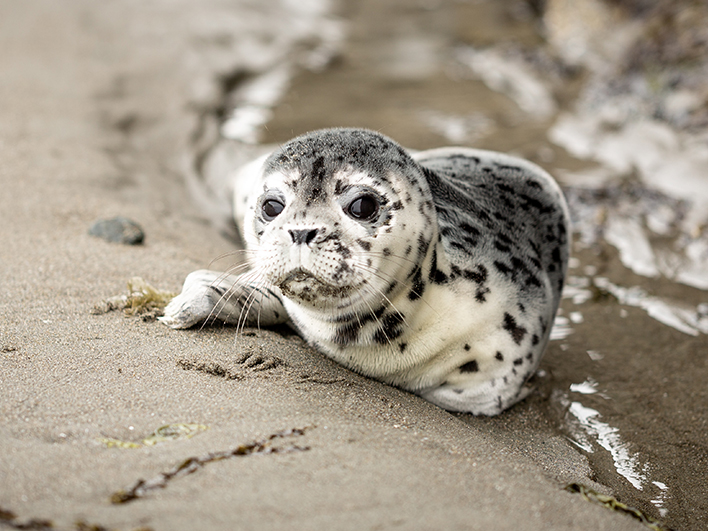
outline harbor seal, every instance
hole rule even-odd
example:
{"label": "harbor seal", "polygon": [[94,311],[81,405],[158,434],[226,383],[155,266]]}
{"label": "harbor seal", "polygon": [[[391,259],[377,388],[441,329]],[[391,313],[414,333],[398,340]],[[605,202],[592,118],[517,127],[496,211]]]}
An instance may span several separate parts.
{"label": "harbor seal", "polygon": [[235,173],[234,216],[246,242],[249,270],[238,275],[202,270],[189,274],[179,295],[169,303],[161,320],[172,328],[186,328],[212,318],[248,327],[289,322],[313,347],[350,369],[417,394],[447,410],[494,416],[525,397],[524,384],[534,372],[546,346],[563,287],[568,257],[569,213],[560,188],[546,172],[528,161],[494,152],[465,148],[440,148],[411,154],[394,141],[378,133],[361,129],[326,129],[302,135]]}

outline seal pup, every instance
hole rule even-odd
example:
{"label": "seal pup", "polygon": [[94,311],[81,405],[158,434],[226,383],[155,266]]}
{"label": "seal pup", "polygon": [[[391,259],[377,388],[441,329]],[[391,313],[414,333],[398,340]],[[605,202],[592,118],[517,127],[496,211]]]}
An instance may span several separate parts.
{"label": "seal pup", "polygon": [[417,394],[447,410],[494,416],[526,396],[524,384],[534,372],[546,346],[563,286],[568,257],[569,211],[558,185],[545,171],[528,161],[494,152],[465,148],[441,148],[411,154],[394,141],[378,133],[360,129],[326,129],[299,136],[268,155],[243,167],[235,175],[234,213],[247,246],[250,269],[239,276],[201,269],[188,275],[180,295],[170,302],[161,321],[174,328],[186,328],[210,318],[249,327],[289,322],[313,347],[350,369]]}

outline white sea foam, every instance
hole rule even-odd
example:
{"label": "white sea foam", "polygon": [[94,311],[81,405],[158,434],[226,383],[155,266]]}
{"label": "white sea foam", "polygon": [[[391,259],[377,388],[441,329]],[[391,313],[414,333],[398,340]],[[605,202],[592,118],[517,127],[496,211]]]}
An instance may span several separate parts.
{"label": "white sea foam", "polygon": [[506,95],[514,101],[522,110],[531,115],[540,118],[547,118],[553,115],[558,108],[549,88],[538,73],[531,68],[520,58],[495,48],[477,49],[470,47],[463,47],[458,50],[457,57],[458,61],[467,67],[491,89]]}
{"label": "white sea foam", "polygon": [[566,339],[573,331],[570,325],[570,321],[568,318],[558,315],[554,318],[554,323],[550,335],[550,341],[561,340]]}
{"label": "white sea foam", "polygon": [[[636,490],[648,492],[653,497],[649,500],[658,510],[661,517],[665,517],[668,511],[666,507],[670,494],[669,488],[665,483],[651,479],[651,467],[641,457],[638,453],[632,451],[630,445],[622,440],[619,429],[602,420],[601,414],[597,410],[584,406],[580,401],[570,401],[566,395],[557,395],[562,405],[566,407],[570,416],[567,426],[571,434],[569,440],[588,453],[595,453],[595,443],[611,455],[616,472],[628,481]],[[594,394],[597,386],[596,382],[589,380],[580,384],[571,385],[571,391],[586,394]]]}
{"label": "white sea foam", "polygon": [[221,126],[221,133],[225,138],[255,144],[260,140],[260,134],[263,127],[272,117],[272,109],[284,95],[289,87],[292,74],[292,65],[285,63],[263,73],[243,84],[235,90],[231,97],[234,106],[229,116]]}
{"label": "white sea foam", "polygon": [[659,273],[654,252],[643,228],[636,218],[625,217],[610,213],[606,222],[605,231],[605,238],[607,242],[613,245],[618,249],[622,263],[637,274],[649,277],[657,277]]}
{"label": "white sea foam", "polygon": [[[610,207],[606,222],[599,216],[585,216],[575,228],[587,243],[595,239],[597,225],[604,225],[604,238],[619,250],[622,263],[637,274],[652,277],[663,275],[670,279],[701,289],[708,289],[708,236],[705,229],[708,219],[708,180],[705,175],[708,164],[708,134],[698,135],[678,131],[667,124],[651,118],[633,118],[615,102],[599,107],[562,114],[548,133],[550,140],[579,158],[599,162],[599,167],[581,172],[561,172],[565,183],[586,187],[611,186],[613,180],[632,174],[639,178],[646,188],[685,202],[686,211],[676,212],[668,205],[657,204],[642,211],[641,205],[621,204]],[[674,236],[674,246],[661,250],[661,257],[651,243],[651,233],[663,236]]]}
{"label": "white sea foam", "polygon": [[466,143],[472,142],[482,137],[492,128],[493,122],[483,114],[479,113],[463,116],[443,113],[436,111],[421,111],[419,114],[421,121],[433,131],[442,136],[448,141],[455,144]]}
{"label": "white sea foam", "polygon": [[694,308],[679,305],[660,298],[648,295],[646,291],[639,287],[626,288],[615,284],[603,277],[596,277],[593,281],[596,286],[614,295],[621,304],[640,308],[646,311],[649,316],[664,324],[689,335],[697,336],[701,333],[708,334],[708,304],[701,304]]}
{"label": "white sea foam", "polygon": [[611,454],[617,472],[622,476],[635,488],[640,491],[644,489],[644,484],[648,482],[647,467],[641,465],[638,456],[630,451],[628,445],[621,440],[618,429],[600,420],[600,413],[594,409],[583,406],[580,402],[572,402],[569,407],[570,414],[574,416],[585,431],[596,439],[597,443]]}
{"label": "white sea foam", "polygon": [[227,117],[221,128],[221,135],[228,139],[253,144],[258,143],[263,126],[272,118],[272,109],[282,98],[288,89],[292,78],[298,67],[317,71],[325,67],[338,52],[344,37],[344,27],[342,22],[331,15],[332,8],[330,0],[281,0],[254,8],[243,6],[239,12],[243,20],[234,21],[231,31],[238,36],[221,61],[230,66],[221,66],[221,70],[241,71],[251,76],[228,95],[229,105]]}
{"label": "white sea foam", "polygon": [[590,378],[579,384],[570,384],[570,391],[582,394],[595,394],[599,391],[597,391],[598,382]]}

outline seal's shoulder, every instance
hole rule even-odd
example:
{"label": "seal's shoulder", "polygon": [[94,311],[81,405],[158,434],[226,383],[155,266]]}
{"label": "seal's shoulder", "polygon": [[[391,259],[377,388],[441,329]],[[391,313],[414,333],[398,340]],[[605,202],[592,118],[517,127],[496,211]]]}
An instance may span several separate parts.
{"label": "seal's shoulder", "polygon": [[[567,219],[568,215],[560,188],[554,179],[543,169],[530,161],[498,152],[461,147],[447,147],[413,153],[412,157],[426,170],[431,191],[435,197],[452,199],[454,192],[464,192],[458,201],[465,196],[475,200],[482,196],[497,195],[514,195],[530,199],[529,203],[536,206],[538,201],[543,203],[542,211],[546,212],[552,209],[559,208],[558,214]],[[446,187],[454,189],[446,191]]]}

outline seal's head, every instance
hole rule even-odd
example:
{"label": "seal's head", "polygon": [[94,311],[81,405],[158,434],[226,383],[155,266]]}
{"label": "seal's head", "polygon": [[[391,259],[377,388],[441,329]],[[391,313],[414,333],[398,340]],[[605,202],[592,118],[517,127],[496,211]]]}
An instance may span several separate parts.
{"label": "seal's head", "polygon": [[251,200],[245,219],[245,237],[253,251],[252,270],[266,281],[279,287],[285,296],[297,303],[323,309],[354,311],[371,311],[398,288],[409,286],[437,230],[435,212],[422,168],[395,142],[377,133],[359,129],[331,129],[309,133],[293,139],[271,155],[263,164],[261,187]]}

